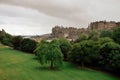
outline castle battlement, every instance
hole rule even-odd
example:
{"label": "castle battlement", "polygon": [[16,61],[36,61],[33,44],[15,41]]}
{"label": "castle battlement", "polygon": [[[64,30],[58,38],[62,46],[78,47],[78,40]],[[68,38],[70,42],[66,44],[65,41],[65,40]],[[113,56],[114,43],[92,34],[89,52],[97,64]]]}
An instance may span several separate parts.
{"label": "castle battlement", "polygon": [[120,22],[110,21],[109,22],[105,21],[99,21],[95,22],[89,23],[91,24],[87,27],[89,28],[80,28],[70,27],[56,26],[53,28],[52,29],[52,36],[56,38],[61,38],[74,39],[78,38],[79,35],[85,33],[83,34],[88,34],[91,30],[95,30],[100,31],[105,30],[109,30],[115,27],[119,27],[120,26]]}

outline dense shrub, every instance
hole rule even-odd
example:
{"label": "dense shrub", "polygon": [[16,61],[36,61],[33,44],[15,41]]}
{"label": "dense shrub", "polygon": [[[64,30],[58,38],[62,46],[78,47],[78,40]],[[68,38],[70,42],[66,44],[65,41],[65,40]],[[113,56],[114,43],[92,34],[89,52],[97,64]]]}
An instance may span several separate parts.
{"label": "dense shrub", "polygon": [[75,39],[75,43],[77,43],[88,39],[88,36],[85,34],[81,34],[77,39],[76,41]]}
{"label": "dense shrub", "polygon": [[12,35],[11,35],[7,33],[3,30],[1,31],[0,32],[0,42],[5,45],[10,46],[12,46]]}
{"label": "dense shrub", "polygon": [[33,53],[33,52],[36,48],[37,42],[28,38],[27,39],[23,39],[23,41],[22,41],[20,46],[22,47],[20,47],[22,51]]}
{"label": "dense shrub", "polygon": [[113,36],[112,37],[115,42],[120,44],[120,28],[116,28],[114,29],[113,30]]}
{"label": "dense shrub", "polygon": [[16,36],[12,38],[12,40],[13,48],[16,49],[20,50],[20,46],[23,39],[21,36]]}
{"label": "dense shrub", "polygon": [[90,40],[94,40],[94,41],[98,40],[100,35],[99,32],[95,31],[97,30],[94,30],[90,31],[90,32],[88,36],[89,41]]}
{"label": "dense shrub", "polygon": [[87,41],[83,41],[79,43],[76,43],[73,47],[72,51],[70,55],[70,60],[79,64],[82,66],[97,65],[98,65],[99,55],[98,50],[99,52],[99,47],[98,43],[93,41],[94,40],[85,40]]}
{"label": "dense shrub", "polygon": [[98,42],[101,46],[102,45],[108,42],[113,42],[113,39],[112,39],[108,37],[103,37],[105,38],[99,38]]}
{"label": "dense shrub", "polygon": [[101,57],[100,63],[103,69],[110,71],[115,71],[120,70],[120,45],[113,42],[110,42],[103,44],[100,49],[100,53]]}
{"label": "dense shrub", "polygon": [[63,38],[59,39],[59,44],[62,52],[64,56],[64,60],[67,60],[69,54],[72,48],[72,47],[71,43],[66,39]]}
{"label": "dense shrub", "polygon": [[1,41],[2,44],[12,47],[12,43],[10,39],[6,37],[4,37]]}
{"label": "dense shrub", "polygon": [[113,33],[112,35],[112,30],[105,30],[100,33],[100,37],[108,37],[112,38]]}

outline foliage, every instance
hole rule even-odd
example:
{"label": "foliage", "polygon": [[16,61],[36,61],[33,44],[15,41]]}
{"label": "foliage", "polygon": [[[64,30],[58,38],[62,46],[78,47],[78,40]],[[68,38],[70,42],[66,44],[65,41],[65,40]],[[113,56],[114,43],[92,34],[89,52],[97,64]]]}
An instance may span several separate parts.
{"label": "foliage", "polygon": [[63,57],[61,50],[58,44],[59,44],[57,40],[54,40],[50,43],[41,43],[39,47],[39,48],[36,49],[36,53],[39,60],[42,65],[45,64],[50,63],[50,68],[53,69],[58,67],[62,65],[62,61]]}
{"label": "foliage", "polygon": [[30,79],[35,80],[120,80],[120,78],[118,78],[112,75],[99,71],[88,69],[81,69],[77,67],[73,64],[69,62],[64,62],[62,68],[64,70],[60,70],[52,71],[46,69],[48,68],[46,68],[49,64],[44,65],[43,67],[39,67],[40,65],[35,59],[34,60],[35,56],[28,54],[27,54],[24,52],[14,50],[8,47],[0,46],[0,80],[32,80]]}
{"label": "foliage", "polygon": [[12,39],[12,35],[11,35],[7,33],[3,30],[1,31],[0,32],[0,39],[1,43],[8,46],[12,46],[12,41],[11,43]]}
{"label": "foliage", "polygon": [[36,48],[37,42],[28,38],[24,39],[23,40],[21,43],[20,47],[22,51],[33,53],[33,52]]}
{"label": "foliage", "polygon": [[12,44],[10,39],[6,37],[4,37],[1,42],[1,43],[5,45],[13,47],[12,46]]}
{"label": "foliage", "polygon": [[66,39],[62,38],[60,39],[59,40],[59,44],[62,52],[64,56],[64,60],[67,60],[70,50],[71,52],[72,47],[71,43]]}
{"label": "foliage", "polygon": [[114,29],[113,30],[113,36],[112,37],[115,42],[120,44],[120,28],[116,28]]}
{"label": "foliage", "polygon": [[110,42],[103,44],[100,49],[100,53],[101,57],[100,63],[104,69],[108,70],[109,71],[117,71],[119,69],[120,71],[120,45],[113,42]]}
{"label": "foliage", "polygon": [[93,60],[95,65],[96,65],[99,58],[99,54],[98,53],[99,49],[99,45],[95,42],[92,40],[85,40],[87,41],[83,41],[79,43],[76,43],[73,47],[72,51],[70,55],[70,60],[74,61],[72,62],[76,62],[80,64],[82,65],[80,66],[84,66],[82,67],[89,65],[93,65]]}
{"label": "foliage", "polygon": [[105,38],[99,38],[98,43],[99,41],[100,45],[102,45],[108,42],[113,42],[113,39],[112,39],[108,37],[103,37]]}
{"label": "foliage", "polygon": [[112,38],[112,31],[110,30],[105,30],[100,33],[100,37],[108,37]]}
{"label": "foliage", "polygon": [[85,34],[81,34],[75,42],[76,43],[89,39],[87,38],[89,37]]}
{"label": "foliage", "polygon": [[97,30],[93,30],[89,33],[88,38],[88,39],[93,40],[95,41],[99,39],[99,32],[95,31]]}
{"label": "foliage", "polygon": [[0,31],[0,40],[1,42],[4,37],[5,37],[6,33],[2,28],[2,31]]}
{"label": "foliage", "polygon": [[20,50],[20,46],[23,39],[21,36],[16,36],[12,38],[12,40],[13,48],[16,49]]}

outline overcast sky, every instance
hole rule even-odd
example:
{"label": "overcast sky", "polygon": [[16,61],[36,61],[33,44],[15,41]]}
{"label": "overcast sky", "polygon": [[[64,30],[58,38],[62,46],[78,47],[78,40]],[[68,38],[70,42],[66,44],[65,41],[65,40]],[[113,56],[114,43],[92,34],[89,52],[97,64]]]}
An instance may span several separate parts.
{"label": "overcast sky", "polygon": [[79,28],[84,27],[88,27],[88,24],[90,24],[90,22],[103,20],[112,21],[120,21],[120,0],[0,0],[0,29],[4,29],[9,33],[13,34],[14,35],[39,35],[49,33],[51,33],[51,29],[56,25],[61,25],[67,27],[75,27]]}

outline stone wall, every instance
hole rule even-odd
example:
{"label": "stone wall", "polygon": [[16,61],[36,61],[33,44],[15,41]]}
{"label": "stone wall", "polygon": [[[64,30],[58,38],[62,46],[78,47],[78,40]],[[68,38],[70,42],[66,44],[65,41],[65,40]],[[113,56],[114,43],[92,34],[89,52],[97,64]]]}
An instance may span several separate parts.
{"label": "stone wall", "polygon": [[52,30],[52,36],[55,38],[63,38],[72,39],[76,39],[78,36],[79,35],[83,33],[87,33],[87,29],[82,28],[80,29],[72,27],[68,27],[67,29],[67,27],[65,28],[61,26],[55,26]]}
{"label": "stone wall", "polygon": [[93,30],[94,29],[100,31],[105,30],[109,30],[115,27],[119,27],[120,26],[120,22],[116,22],[112,21],[108,22],[104,21],[100,21],[98,22],[92,22],[88,27],[89,30]]}
{"label": "stone wall", "polygon": [[83,34],[88,34],[91,30],[95,30],[100,31],[105,30],[109,30],[115,27],[119,27],[120,26],[120,22],[116,22],[112,21],[108,22],[104,21],[101,21],[97,22],[93,22],[87,27],[89,28],[79,28],[69,27],[55,26],[52,30],[52,36],[55,38],[62,38],[73,39],[77,39],[80,34],[85,33]]}

